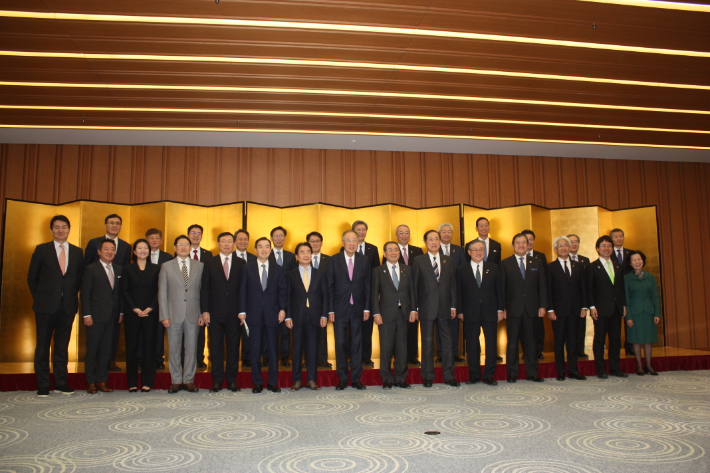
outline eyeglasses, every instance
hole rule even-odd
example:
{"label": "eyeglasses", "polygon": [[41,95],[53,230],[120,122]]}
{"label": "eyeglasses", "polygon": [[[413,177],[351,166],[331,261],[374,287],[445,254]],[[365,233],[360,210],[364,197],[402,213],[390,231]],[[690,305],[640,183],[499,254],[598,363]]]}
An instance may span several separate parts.
{"label": "eyeglasses", "polygon": [[191,245],[187,243],[186,243],[179,243],[175,246],[180,247],[187,247]]}
{"label": "eyeglasses", "polygon": [[201,232],[191,231],[190,234],[191,235],[199,236],[203,234]]}
{"label": "eyeglasses", "polygon": [[400,252],[399,248],[389,248],[384,251],[389,252],[393,253],[396,252]]}

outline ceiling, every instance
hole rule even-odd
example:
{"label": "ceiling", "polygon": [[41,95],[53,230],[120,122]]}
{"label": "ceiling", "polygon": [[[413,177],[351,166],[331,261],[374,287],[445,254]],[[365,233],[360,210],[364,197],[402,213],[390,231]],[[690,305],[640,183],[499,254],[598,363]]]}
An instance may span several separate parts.
{"label": "ceiling", "polygon": [[307,143],[332,142],[334,137],[392,140],[406,138],[471,143],[521,144],[554,145],[561,149],[596,149],[596,154],[687,155],[710,161],[710,6],[637,1],[632,6],[603,1],[557,0],[363,0],[285,1],[171,0],[103,2],[92,0],[3,0],[0,11],[0,140],[32,139],[49,129],[70,130],[74,136],[151,136],[104,134],[119,131],[186,137],[215,132],[263,137],[306,137]]}

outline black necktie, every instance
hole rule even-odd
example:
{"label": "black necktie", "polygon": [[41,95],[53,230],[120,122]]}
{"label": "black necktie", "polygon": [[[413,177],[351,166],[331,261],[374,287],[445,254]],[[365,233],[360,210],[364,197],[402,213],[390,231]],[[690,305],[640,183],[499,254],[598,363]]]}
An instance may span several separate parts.
{"label": "black necktie", "polygon": [[570,278],[571,278],[571,274],[567,264],[567,262],[565,259],[564,264],[564,271],[567,277]]}

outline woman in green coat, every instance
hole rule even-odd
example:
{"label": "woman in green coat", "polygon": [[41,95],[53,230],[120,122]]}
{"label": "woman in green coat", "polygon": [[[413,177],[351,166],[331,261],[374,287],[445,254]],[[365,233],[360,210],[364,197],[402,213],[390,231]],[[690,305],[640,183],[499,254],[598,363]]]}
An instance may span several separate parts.
{"label": "woman in green coat", "polygon": [[[640,251],[630,252],[629,261],[633,271],[624,276],[627,309],[626,322],[628,327],[627,334],[627,341],[633,344],[637,365],[637,375],[649,374],[654,376],[658,374],[651,366],[652,350],[652,344],[658,341],[657,329],[656,327],[660,320],[659,296],[654,276],[642,270],[646,263],[646,256]],[[644,370],[641,359],[641,347],[643,343],[646,365]]]}

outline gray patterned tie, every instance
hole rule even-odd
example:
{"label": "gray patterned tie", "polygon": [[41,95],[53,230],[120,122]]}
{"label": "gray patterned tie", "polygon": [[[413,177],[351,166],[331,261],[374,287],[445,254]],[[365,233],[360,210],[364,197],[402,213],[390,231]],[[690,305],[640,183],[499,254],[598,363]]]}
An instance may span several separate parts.
{"label": "gray patterned tie", "polygon": [[525,279],[525,270],[524,257],[519,257],[520,261],[520,266],[519,264],[521,274],[523,279]]}
{"label": "gray patterned tie", "polygon": [[261,265],[262,269],[262,274],[261,278],[262,290],[265,291],[267,287],[267,272],[264,264]]}
{"label": "gray patterned tie", "polygon": [[186,261],[184,260],[182,260],[182,266],[181,270],[185,286],[187,287],[189,279],[188,276],[188,270],[186,266]]}
{"label": "gray patterned tie", "polygon": [[283,266],[283,261],[281,255],[281,251],[277,251],[277,257],[276,261],[279,266]]}
{"label": "gray patterned tie", "polygon": [[397,273],[397,269],[396,265],[392,267],[392,277],[394,285],[397,290],[399,289],[399,281]]}
{"label": "gray patterned tie", "polygon": [[437,281],[438,283],[440,279],[440,275],[438,265],[436,261],[436,257],[434,257],[433,260],[433,265],[434,273]]}
{"label": "gray patterned tie", "polygon": [[482,283],[481,275],[480,270],[480,265],[477,265],[476,274],[475,276],[478,287],[480,288]]}

